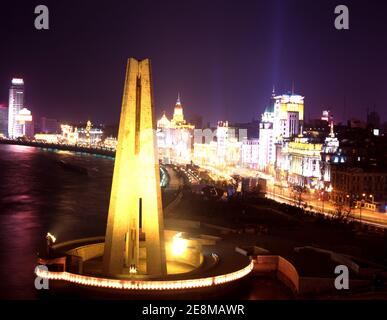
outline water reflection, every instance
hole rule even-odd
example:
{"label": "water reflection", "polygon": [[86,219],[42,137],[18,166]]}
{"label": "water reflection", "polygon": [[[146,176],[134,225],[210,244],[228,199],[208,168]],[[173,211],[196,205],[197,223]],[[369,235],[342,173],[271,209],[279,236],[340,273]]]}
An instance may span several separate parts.
{"label": "water reflection", "polygon": [[[33,272],[35,264],[37,250],[44,244],[42,240],[47,231],[54,233],[60,241],[77,237],[83,237],[104,234],[113,165],[111,159],[96,158],[90,155],[76,155],[66,152],[49,152],[31,147],[6,145],[0,145],[0,259],[1,267],[0,298],[36,298],[37,292],[33,285],[34,277]],[[63,170],[57,163],[61,160],[70,160],[91,169],[91,177],[81,175]]]}

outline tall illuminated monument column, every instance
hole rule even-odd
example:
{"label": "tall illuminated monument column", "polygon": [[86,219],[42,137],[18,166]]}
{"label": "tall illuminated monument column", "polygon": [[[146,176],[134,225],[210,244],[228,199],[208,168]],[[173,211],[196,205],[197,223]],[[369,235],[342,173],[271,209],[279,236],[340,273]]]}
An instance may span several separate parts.
{"label": "tall illuminated monument column", "polygon": [[[117,146],[107,225],[103,263],[103,270],[104,274],[115,276],[117,275],[138,273],[153,276],[161,276],[167,274],[164,237],[163,214],[160,184],[159,165],[155,135],[155,123],[150,60],[146,59],[139,61],[133,58],[128,59],[120,120]],[[140,267],[140,235],[145,244],[146,269]]]}

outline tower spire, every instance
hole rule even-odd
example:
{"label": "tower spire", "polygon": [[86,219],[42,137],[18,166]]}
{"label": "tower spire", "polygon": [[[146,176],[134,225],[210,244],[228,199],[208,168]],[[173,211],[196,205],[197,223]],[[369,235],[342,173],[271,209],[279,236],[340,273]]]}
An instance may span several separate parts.
{"label": "tower spire", "polygon": [[334,128],[333,119],[330,124],[330,137],[333,137],[331,138],[335,137],[334,130]]}
{"label": "tower spire", "polygon": [[180,92],[178,92],[177,100],[176,104],[181,104]]}

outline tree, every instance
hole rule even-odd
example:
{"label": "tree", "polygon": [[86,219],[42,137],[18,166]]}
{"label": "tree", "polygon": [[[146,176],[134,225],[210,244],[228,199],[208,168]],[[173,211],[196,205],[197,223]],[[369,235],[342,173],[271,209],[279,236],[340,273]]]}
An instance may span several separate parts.
{"label": "tree", "polygon": [[306,191],[306,187],[304,186],[298,185],[294,185],[292,188],[293,196],[296,203],[298,207],[301,207],[302,203],[302,196]]}
{"label": "tree", "polygon": [[346,198],[348,202],[347,204],[343,201],[340,199],[336,199],[334,203],[335,209],[335,211],[333,217],[339,220],[344,221],[348,221],[351,215],[353,207],[354,209],[355,207],[355,199],[353,194],[351,194],[346,196]]}

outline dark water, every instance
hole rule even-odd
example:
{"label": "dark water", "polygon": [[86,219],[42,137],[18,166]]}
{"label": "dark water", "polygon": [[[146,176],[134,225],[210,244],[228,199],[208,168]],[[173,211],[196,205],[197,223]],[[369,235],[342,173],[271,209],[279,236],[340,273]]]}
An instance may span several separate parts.
{"label": "dark water", "polygon": [[[37,291],[34,287],[34,269],[36,265],[36,252],[43,246],[45,236],[48,231],[55,235],[59,241],[70,239],[104,234],[105,230],[113,167],[113,160],[106,158],[89,155],[83,155],[60,151],[52,152],[30,147],[6,145],[0,145],[0,294],[0,298],[33,299],[37,297]],[[58,164],[58,160],[67,160],[90,169],[90,177],[74,172],[65,170]]]}

